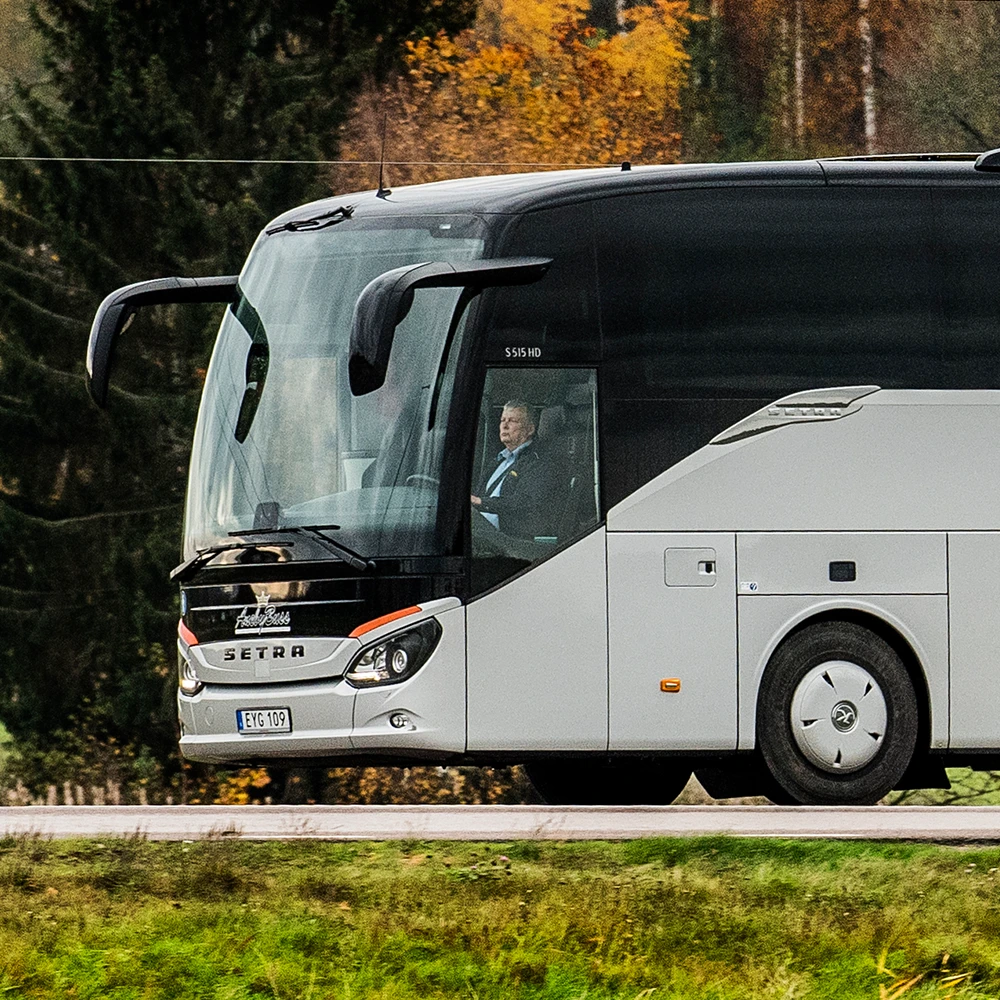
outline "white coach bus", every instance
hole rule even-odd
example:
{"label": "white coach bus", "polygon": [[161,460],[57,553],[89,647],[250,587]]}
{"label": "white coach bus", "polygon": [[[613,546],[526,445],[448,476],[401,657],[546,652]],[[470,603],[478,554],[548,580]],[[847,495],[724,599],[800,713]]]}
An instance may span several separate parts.
{"label": "white coach bus", "polygon": [[291,210],[266,227],[238,277],[154,279],[110,294],[96,316],[87,360],[92,396],[105,406],[115,341],[131,313],[152,302],[227,302],[206,379],[191,459],[183,548],[178,700],[183,754],[205,762],[521,764],[550,803],[670,803],[694,770],[713,795],[765,793],[776,801],[813,804],[874,803],[893,788],[942,785],[946,766],[997,767],[1000,747],[1000,153],[604,169],[471,179],[342,196]]}

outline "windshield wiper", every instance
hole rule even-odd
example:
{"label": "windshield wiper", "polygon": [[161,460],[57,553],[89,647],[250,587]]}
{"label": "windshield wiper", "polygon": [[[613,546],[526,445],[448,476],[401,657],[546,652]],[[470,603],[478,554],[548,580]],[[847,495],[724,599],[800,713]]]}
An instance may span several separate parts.
{"label": "windshield wiper", "polygon": [[313,217],[290,221],[279,226],[266,230],[267,234],[271,235],[281,232],[313,231],[330,227],[352,217],[354,212],[354,206],[345,205]]}
{"label": "windshield wiper", "polygon": [[340,530],[340,525],[333,524],[289,526],[270,528],[261,528],[230,532],[233,536],[246,536],[266,534],[298,534],[305,535],[318,541],[329,551],[338,556],[352,568],[360,571],[374,568],[374,563],[349,547],[321,533],[325,530]]}
{"label": "windshield wiper", "polygon": [[[171,570],[169,574],[169,580],[183,582],[191,578],[198,569],[203,565],[215,558],[215,556],[223,552],[241,549],[255,549],[264,547],[259,543],[251,542],[233,542],[207,547],[197,551],[194,555]],[[285,543],[290,546],[295,543]]]}

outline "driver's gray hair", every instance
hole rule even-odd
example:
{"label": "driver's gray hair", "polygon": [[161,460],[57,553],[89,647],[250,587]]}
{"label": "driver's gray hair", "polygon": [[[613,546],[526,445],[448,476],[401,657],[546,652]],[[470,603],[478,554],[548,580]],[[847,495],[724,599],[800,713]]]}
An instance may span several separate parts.
{"label": "driver's gray hair", "polygon": [[529,403],[521,399],[513,399],[507,401],[504,405],[503,409],[517,409],[522,410],[525,414],[529,423],[533,426],[537,427],[537,421],[535,416],[534,409]]}

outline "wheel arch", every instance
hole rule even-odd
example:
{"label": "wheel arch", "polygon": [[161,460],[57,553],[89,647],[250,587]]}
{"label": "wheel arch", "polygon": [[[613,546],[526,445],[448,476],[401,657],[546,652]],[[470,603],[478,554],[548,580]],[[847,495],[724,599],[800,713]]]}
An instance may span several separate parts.
{"label": "wheel arch", "polygon": [[760,686],[765,671],[777,651],[795,635],[809,627],[826,622],[848,622],[864,627],[888,643],[901,659],[913,686],[918,708],[917,755],[925,754],[931,747],[931,698],[926,666],[919,640],[901,620],[882,609],[860,604],[856,605],[834,605],[808,609],[789,622],[773,636],[761,656],[755,678],[753,738],[755,747],[760,707]]}

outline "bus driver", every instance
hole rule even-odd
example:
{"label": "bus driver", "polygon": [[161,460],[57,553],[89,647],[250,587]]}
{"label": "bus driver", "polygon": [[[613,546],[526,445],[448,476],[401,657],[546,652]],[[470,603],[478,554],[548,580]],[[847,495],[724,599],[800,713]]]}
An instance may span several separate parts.
{"label": "bus driver", "polygon": [[480,483],[470,501],[476,510],[497,529],[508,535],[529,538],[548,533],[544,523],[553,521],[551,472],[538,449],[534,437],[536,429],[529,405],[521,400],[511,400],[504,404],[499,427],[499,438],[503,447],[497,456],[497,466]]}

